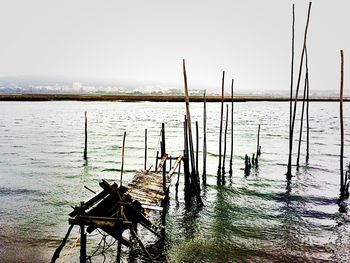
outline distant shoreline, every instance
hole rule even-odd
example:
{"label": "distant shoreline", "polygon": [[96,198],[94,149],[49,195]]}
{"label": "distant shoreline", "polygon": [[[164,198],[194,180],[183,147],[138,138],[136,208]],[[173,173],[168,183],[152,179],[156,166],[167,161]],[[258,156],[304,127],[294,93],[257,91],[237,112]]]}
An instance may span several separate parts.
{"label": "distant shoreline", "polygon": [[[156,102],[185,102],[184,96],[172,95],[168,96],[164,95],[119,95],[79,94],[0,94],[0,101],[114,101],[137,102],[145,101]],[[234,96],[234,101],[237,102],[260,101],[269,101],[274,102],[289,101],[289,97],[283,96],[254,96],[240,95],[238,96]],[[312,97],[308,100],[313,101],[334,102],[339,101],[339,98],[335,97],[319,96],[315,97]],[[207,102],[221,102],[221,96],[207,96],[206,99]],[[190,102],[203,102],[203,96],[190,96]],[[224,101],[231,101],[231,96],[225,96]],[[350,97],[345,97],[343,101],[350,101]],[[301,98],[298,100],[302,100]]]}

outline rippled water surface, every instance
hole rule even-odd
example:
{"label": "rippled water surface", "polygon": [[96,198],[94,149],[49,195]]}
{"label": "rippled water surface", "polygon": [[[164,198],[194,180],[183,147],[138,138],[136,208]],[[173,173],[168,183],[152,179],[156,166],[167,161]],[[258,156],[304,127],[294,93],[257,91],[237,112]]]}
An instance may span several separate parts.
{"label": "rippled water surface", "polygon": [[[339,187],[339,130],[338,103],[310,103],[310,163],[305,167],[305,145],[302,146],[301,166],[298,173],[293,166],[293,178],[291,183],[286,182],[285,177],[288,148],[288,103],[272,102],[235,103],[233,136],[234,140],[233,177],[227,177],[225,186],[216,186],[216,174],[218,162],[218,140],[220,104],[208,103],[208,185],[202,187],[202,194],[205,205],[203,209],[186,211],[184,204],[181,184],[178,201],[172,187],[169,211],[167,218],[166,241],[160,244],[152,235],[141,229],[140,234],[150,252],[159,262],[350,262],[350,220],[348,212],[340,214],[337,202]],[[156,152],[159,147],[161,122],[165,123],[167,152],[175,156],[183,151],[183,127],[184,103],[70,102],[0,102],[0,262],[49,262],[54,250],[64,236],[68,227],[68,214],[72,206],[93,196],[84,186],[99,191],[98,182],[102,179],[118,181],[120,176],[122,136],[126,130],[125,181],[131,181],[135,171],[143,168],[144,156],[144,129],[148,128],[148,166],[154,165]],[[261,123],[261,138],[262,152],[258,169],[253,169],[250,176],[244,177],[244,155],[255,153],[257,125]],[[74,229],[66,247],[62,252],[59,262],[79,262],[79,229]],[[345,104],[345,161],[350,161],[350,105]],[[200,172],[202,153],[202,103],[192,103],[191,107],[192,121],[198,121],[200,130]],[[83,157],[84,137],[84,111],[88,111],[88,166],[84,165]],[[122,259],[131,262],[145,261],[143,254],[137,249],[130,254],[125,248]],[[92,253],[99,241],[99,235],[88,237],[88,253]],[[110,253],[106,253],[106,262],[113,262],[113,248]],[[99,257],[91,262],[101,262],[104,257]],[[226,153],[230,154],[230,142]]]}

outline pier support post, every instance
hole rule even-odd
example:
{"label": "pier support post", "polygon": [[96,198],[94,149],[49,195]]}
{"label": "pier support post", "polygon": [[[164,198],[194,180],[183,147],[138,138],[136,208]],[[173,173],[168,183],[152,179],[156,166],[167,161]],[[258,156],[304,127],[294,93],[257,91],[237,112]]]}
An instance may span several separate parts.
{"label": "pier support post", "polygon": [[80,247],[80,263],[86,263],[86,238],[85,227],[86,226],[82,225],[80,227],[81,234]]}

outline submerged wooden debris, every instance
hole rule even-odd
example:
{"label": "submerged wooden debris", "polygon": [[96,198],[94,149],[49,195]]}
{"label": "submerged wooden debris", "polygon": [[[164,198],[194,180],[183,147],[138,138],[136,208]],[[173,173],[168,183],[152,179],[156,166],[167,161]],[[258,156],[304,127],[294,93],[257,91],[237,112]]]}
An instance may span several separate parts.
{"label": "submerged wooden debris", "polygon": [[[182,160],[183,156],[177,157],[170,170],[165,176],[165,187],[163,184],[163,175],[160,173],[165,165],[168,157],[166,153],[162,158],[155,172],[147,170],[140,171],[136,173],[133,179],[127,186],[119,186],[115,183],[111,184],[103,179],[99,185],[103,190],[86,202],[81,202],[69,215],[69,221],[70,227],[65,238],[54,254],[51,262],[56,262],[67,240],[69,234],[73,226],[80,226],[80,244],[80,262],[85,262],[88,258],[86,252],[87,234],[98,228],[114,238],[118,241],[118,249],[117,262],[120,262],[120,244],[130,247],[138,243],[148,258],[151,263],[152,259],[137,234],[137,228],[139,224],[160,238],[163,234],[164,224],[156,224],[150,220],[149,216],[151,210],[159,212],[163,215],[166,209],[166,202],[164,202],[168,196],[169,188],[172,176]],[[126,238],[123,233],[128,230],[130,238]]]}

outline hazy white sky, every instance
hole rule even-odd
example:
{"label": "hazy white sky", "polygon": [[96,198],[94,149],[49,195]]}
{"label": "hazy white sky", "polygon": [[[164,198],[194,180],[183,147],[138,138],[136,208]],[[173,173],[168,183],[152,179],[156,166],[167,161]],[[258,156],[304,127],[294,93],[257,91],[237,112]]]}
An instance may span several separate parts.
{"label": "hazy white sky", "polygon": [[[236,88],[242,90],[254,90],[289,89],[292,3],[296,3],[296,64],[299,61],[308,1],[268,0],[225,0],[221,1],[207,0],[178,0],[174,1],[158,0],[141,1],[137,0],[120,1],[116,0],[0,0],[0,76],[33,75],[63,76],[112,80],[151,81],[176,84],[182,86],[181,58],[186,58],[190,85],[203,85],[203,87],[220,87],[222,70],[226,70],[228,84],[230,78],[235,77]],[[339,50],[344,49],[345,59],[350,61],[350,0],[318,0],[313,2],[310,21],[308,45],[311,89],[339,90]],[[350,83],[350,73],[347,69],[346,73]]]}

